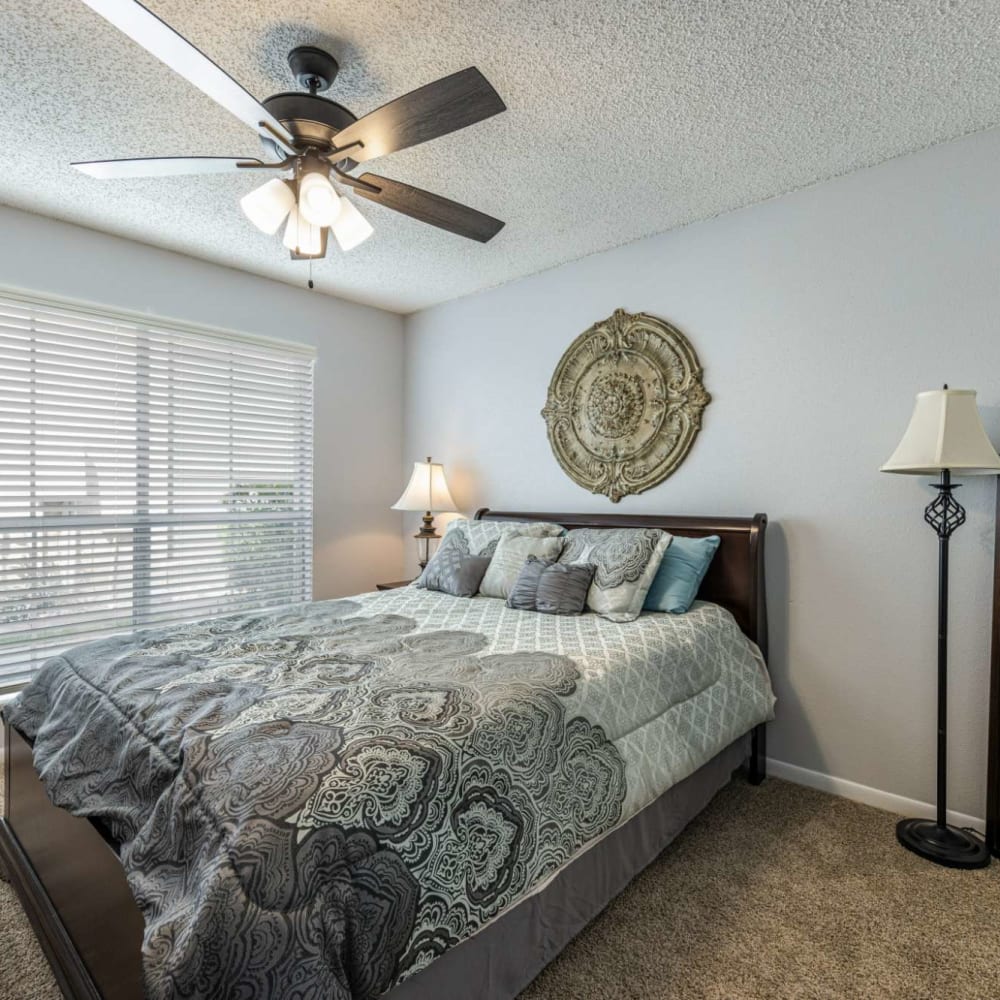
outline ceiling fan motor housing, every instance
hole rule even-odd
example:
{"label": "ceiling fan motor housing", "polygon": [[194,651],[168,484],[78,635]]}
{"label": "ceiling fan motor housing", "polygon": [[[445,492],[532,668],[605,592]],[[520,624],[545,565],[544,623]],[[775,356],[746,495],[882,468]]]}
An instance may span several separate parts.
{"label": "ceiling fan motor housing", "polygon": [[[323,152],[334,148],[336,134],[356,121],[357,117],[342,105],[314,94],[298,92],[288,92],[275,95],[263,101],[263,106],[294,136],[296,149],[311,147]],[[269,138],[262,136],[261,142],[270,158],[277,160],[284,159],[285,153]],[[339,163],[340,169],[351,170],[357,164],[346,158]]]}

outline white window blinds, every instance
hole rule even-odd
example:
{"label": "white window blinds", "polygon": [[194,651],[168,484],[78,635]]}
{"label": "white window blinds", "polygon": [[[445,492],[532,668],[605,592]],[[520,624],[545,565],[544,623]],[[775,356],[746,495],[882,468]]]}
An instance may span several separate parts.
{"label": "white window blinds", "polygon": [[307,349],[46,304],[0,294],[0,692],[21,685],[45,659],[76,643],[120,631],[311,598],[312,425],[312,352]]}

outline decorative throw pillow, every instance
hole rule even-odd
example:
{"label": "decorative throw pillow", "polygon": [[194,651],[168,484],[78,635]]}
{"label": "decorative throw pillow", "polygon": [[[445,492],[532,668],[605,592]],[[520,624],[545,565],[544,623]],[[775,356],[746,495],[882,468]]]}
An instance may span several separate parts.
{"label": "decorative throw pillow", "polygon": [[585,610],[588,593],[597,567],[592,564],[571,564],[556,563],[543,569],[538,582],[535,597],[535,609],[540,613],[564,615],[579,615]]}
{"label": "decorative throw pillow", "polygon": [[500,538],[510,534],[531,537],[557,537],[565,534],[566,530],[562,525],[546,522],[479,521],[470,519],[457,519],[449,523],[445,537],[454,532],[464,535],[468,545],[468,551],[474,555],[492,555]]}
{"label": "decorative throw pillow", "polygon": [[555,537],[564,535],[566,530],[562,525],[546,522],[506,522],[457,519],[449,522],[439,547],[423,572],[415,582],[417,587],[426,587],[425,578],[437,559],[446,556],[453,549],[464,554],[491,557],[501,537],[512,535],[532,537]]}
{"label": "decorative throw pillow", "polygon": [[507,599],[522,567],[529,556],[533,555],[541,559],[554,561],[559,557],[563,544],[563,539],[558,537],[535,537],[515,535],[502,535],[498,543],[492,559],[480,586],[482,595]]}
{"label": "decorative throw pillow", "polygon": [[659,567],[672,536],[658,529],[648,528],[608,528],[604,529],[579,529],[569,532],[559,562],[569,564],[591,563],[597,566],[593,582],[588,590],[587,604],[593,611],[615,622],[631,622],[641,613],[646,595]]}
{"label": "decorative throw pillow", "polygon": [[422,586],[429,590],[441,592],[460,597],[472,597],[477,593],[484,575],[490,563],[490,557],[463,554],[453,545],[445,552],[444,557],[433,562],[433,570],[428,564],[429,573],[421,574]]}
{"label": "decorative throw pillow", "polygon": [[511,589],[506,602],[508,607],[523,610],[535,610],[535,598],[539,580],[543,570],[555,564],[553,560],[542,560],[533,555],[529,555]]}
{"label": "decorative throw pillow", "polygon": [[541,613],[573,615],[582,613],[585,609],[587,595],[596,567],[589,564],[571,565],[540,559],[533,555],[529,555],[514,584],[507,599],[508,607],[524,610],[534,610]]}
{"label": "decorative throw pillow", "polygon": [[540,559],[536,556],[528,556],[528,560],[521,568],[507,598],[507,608],[516,608],[521,611],[535,611],[535,593],[538,589],[538,581],[542,574],[542,569],[556,564],[550,559]]}
{"label": "decorative throw pillow", "polygon": [[689,609],[696,596],[701,583],[722,540],[716,534],[702,538],[689,538],[674,536],[663,557],[662,561],[645,599],[644,609],[675,613],[684,613]]}
{"label": "decorative throw pillow", "polygon": [[447,530],[438,548],[418,578],[414,581],[414,585],[421,588],[436,589],[428,587],[429,581],[438,579],[439,567],[450,565],[456,556],[465,556],[470,555],[467,537],[462,532]]}

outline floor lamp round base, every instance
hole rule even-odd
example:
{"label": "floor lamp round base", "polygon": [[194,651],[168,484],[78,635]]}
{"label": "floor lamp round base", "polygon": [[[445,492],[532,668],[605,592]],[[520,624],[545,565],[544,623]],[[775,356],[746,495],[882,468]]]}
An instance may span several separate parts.
{"label": "floor lamp round base", "polygon": [[986,867],[990,862],[990,854],[985,844],[971,834],[952,826],[938,826],[934,820],[924,819],[904,819],[897,824],[896,831],[899,842],[907,849],[928,860],[944,866],[962,869],[972,869]]}

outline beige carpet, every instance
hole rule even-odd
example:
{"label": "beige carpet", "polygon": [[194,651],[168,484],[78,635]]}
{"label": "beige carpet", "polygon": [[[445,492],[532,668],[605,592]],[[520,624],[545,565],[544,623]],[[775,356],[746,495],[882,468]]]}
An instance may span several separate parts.
{"label": "beige carpet", "polygon": [[[895,845],[892,815],[769,778],[760,789],[736,781],[522,994],[522,1000],[625,1000],[629,998],[690,998],[787,1000],[869,998],[996,1000],[1000,997],[1000,862],[980,872],[952,871],[929,865]],[[10,887],[0,882],[0,997],[35,1000],[58,997],[55,985]]]}

